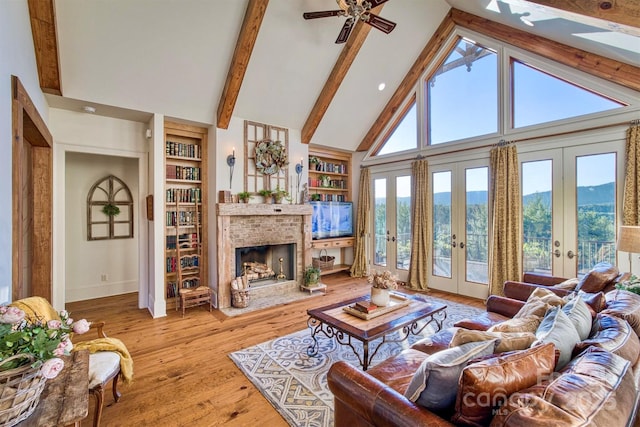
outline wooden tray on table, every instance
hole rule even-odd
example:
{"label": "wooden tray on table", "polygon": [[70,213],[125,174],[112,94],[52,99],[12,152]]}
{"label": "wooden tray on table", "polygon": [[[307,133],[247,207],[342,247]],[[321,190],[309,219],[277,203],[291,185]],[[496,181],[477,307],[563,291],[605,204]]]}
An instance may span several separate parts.
{"label": "wooden tray on table", "polygon": [[363,312],[355,308],[355,304],[343,307],[344,311],[350,314],[365,320],[369,320],[388,313],[411,304],[411,300],[404,296],[403,295],[391,292],[389,305],[384,307],[380,307],[368,313]]}

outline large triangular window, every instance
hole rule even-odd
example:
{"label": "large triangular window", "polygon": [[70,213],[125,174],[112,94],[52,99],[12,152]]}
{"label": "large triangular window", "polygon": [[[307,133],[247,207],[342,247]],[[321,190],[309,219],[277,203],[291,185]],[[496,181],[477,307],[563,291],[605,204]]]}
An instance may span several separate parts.
{"label": "large triangular window", "polygon": [[375,155],[381,155],[394,153],[414,149],[418,147],[417,119],[416,100],[415,94],[413,96],[399,115],[397,120],[393,124],[383,139],[383,143],[380,148],[376,151]]}
{"label": "large triangular window", "polygon": [[513,128],[516,128],[570,118],[609,110],[625,106],[625,104],[606,97],[541,71],[521,62],[511,59],[512,82]]}
{"label": "large triangular window", "polygon": [[439,68],[429,76],[426,84],[428,144],[434,145],[498,132],[498,58],[496,52],[465,38],[460,38],[457,44]]}

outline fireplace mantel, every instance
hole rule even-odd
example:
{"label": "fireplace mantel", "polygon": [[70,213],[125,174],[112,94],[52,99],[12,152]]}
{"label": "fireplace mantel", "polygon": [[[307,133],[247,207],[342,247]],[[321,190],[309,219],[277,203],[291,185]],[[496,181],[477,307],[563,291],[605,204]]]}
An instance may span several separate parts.
{"label": "fireplace mantel", "polygon": [[217,204],[217,212],[218,216],[245,216],[276,215],[312,215],[312,205],[273,204],[228,204],[224,203],[222,204]]}
{"label": "fireplace mantel", "polygon": [[216,205],[217,221],[217,230],[218,266],[217,301],[220,308],[231,307],[230,283],[235,277],[235,249],[242,247],[296,243],[296,279],[300,284],[303,279],[305,266],[310,265],[312,260],[312,252],[311,217],[313,210],[312,206],[308,205],[274,204],[247,204],[221,203]]}

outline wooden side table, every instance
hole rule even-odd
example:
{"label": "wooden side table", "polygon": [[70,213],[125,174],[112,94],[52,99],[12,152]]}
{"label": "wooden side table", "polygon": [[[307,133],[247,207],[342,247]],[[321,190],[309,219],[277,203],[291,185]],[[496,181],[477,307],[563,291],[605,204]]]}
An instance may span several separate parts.
{"label": "wooden side table", "polygon": [[21,427],[49,427],[73,425],[77,427],[81,427],[81,421],[88,415],[89,401],[89,393],[88,389],[89,381],[88,371],[89,361],[89,350],[81,350],[63,358],[65,362],[65,367],[56,378],[47,381],[35,411],[26,419],[15,425]]}

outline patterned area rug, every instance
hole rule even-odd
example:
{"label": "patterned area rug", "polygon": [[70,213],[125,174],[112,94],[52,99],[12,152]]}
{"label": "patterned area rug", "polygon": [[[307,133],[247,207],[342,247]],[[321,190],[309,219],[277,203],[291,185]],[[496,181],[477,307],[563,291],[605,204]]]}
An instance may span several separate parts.
{"label": "patterned area rug", "polygon": [[[309,328],[289,335],[232,353],[228,355],[291,426],[326,427],[333,426],[333,396],[328,387],[326,376],[331,365],[336,361],[343,360],[360,367],[358,360],[350,347],[337,344],[336,340],[327,338],[320,333],[317,337],[320,348],[316,357],[307,357],[307,349],[312,342]],[[410,336],[408,340],[401,343],[384,343],[373,360],[371,367],[409,347],[412,343],[435,333],[430,324],[417,336]],[[479,314],[483,310],[464,305],[429,297],[447,305],[447,316],[442,329],[449,327],[459,320]],[[355,340],[355,346],[361,354],[363,346]],[[378,342],[374,341],[369,348],[375,348]]]}

